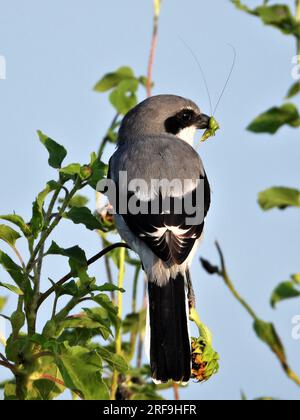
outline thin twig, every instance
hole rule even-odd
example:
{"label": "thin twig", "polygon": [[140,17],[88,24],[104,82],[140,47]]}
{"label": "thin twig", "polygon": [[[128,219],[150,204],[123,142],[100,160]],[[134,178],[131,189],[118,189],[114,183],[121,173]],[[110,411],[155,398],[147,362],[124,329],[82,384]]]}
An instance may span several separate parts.
{"label": "thin twig", "polygon": [[[116,354],[121,356],[122,350],[122,346],[121,323],[122,318],[123,300],[123,293],[119,290],[118,293],[118,299],[117,303],[118,309],[118,319],[119,323],[117,323],[116,330],[115,342],[116,346]],[[120,249],[119,263],[118,286],[119,289],[122,289],[123,288],[125,272],[125,248]],[[112,380],[110,400],[115,400],[117,391],[119,374],[117,369],[114,369]]]}
{"label": "thin twig", "polygon": [[34,263],[36,258],[40,251],[46,240],[58,224],[62,218],[65,211],[70,201],[76,193],[81,187],[81,183],[80,178],[78,178],[75,183],[74,187],[73,188],[65,200],[57,215],[52,223],[43,233],[38,243],[33,251],[29,261],[27,265],[27,272],[30,272],[33,267],[33,263]]}
{"label": "thin twig", "polygon": [[157,47],[158,41],[158,28],[159,18],[160,12],[161,0],[154,0],[154,8],[153,29],[151,43],[149,58],[148,66],[147,79],[147,83],[146,88],[147,92],[147,96],[150,97],[152,93],[153,75],[153,70],[155,55]]}
{"label": "thin twig", "polygon": [[[40,296],[37,307],[39,308],[41,305],[54,291],[76,275],[77,274],[71,271],[57,282],[56,284],[51,287],[45,292]],[[105,255],[113,250],[118,247],[131,249],[130,248],[130,246],[125,243],[117,243],[109,246],[103,250],[87,261],[88,266],[94,263]]]}
{"label": "thin twig", "polygon": [[174,398],[175,401],[179,401],[180,399],[179,390],[179,386],[178,384],[174,382],[173,384]]}
{"label": "thin twig", "polygon": [[[253,310],[250,306],[240,295],[235,288],[227,272],[225,262],[224,256],[220,246],[218,242],[216,242],[216,246],[218,251],[221,263],[221,271],[217,274],[222,277],[226,285],[229,289],[235,298],[238,300],[255,322],[261,321]],[[279,352],[275,346],[268,344],[270,349],[271,349],[279,361],[283,370],[288,377],[295,383],[300,387],[300,377],[296,375],[296,374],[290,367],[286,359],[284,352]]]}
{"label": "thin twig", "polygon": [[4,367],[10,370],[11,370],[11,372],[15,373],[16,371],[16,366],[12,364],[7,361],[8,362],[4,361],[0,361],[0,366]]}

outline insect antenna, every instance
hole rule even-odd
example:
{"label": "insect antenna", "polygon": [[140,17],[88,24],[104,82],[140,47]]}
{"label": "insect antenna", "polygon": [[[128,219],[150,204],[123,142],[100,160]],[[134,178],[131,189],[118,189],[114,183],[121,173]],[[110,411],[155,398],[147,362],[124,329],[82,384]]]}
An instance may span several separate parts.
{"label": "insect antenna", "polygon": [[213,114],[214,116],[216,112],[221,101],[223,97],[230,80],[235,66],[236,60],[237,55],[236,50],[234,46],[230,44],[227,44],[232,48],[233,52],[233,59],[231,67],[228,75],[226,81],[219,98],[213,112]]}
{"label": "insect antenna", "polygon": [[210,112],[212,116],[213,112],[213,109],[211,97],[210,92],[204,70],[192,48],[188,45],[184,39],[179,36],[179,38],[188,50],[192,56],[198,67],[201,73],[202,77],[205,86],[206,92],[209,100],[210,108]]}

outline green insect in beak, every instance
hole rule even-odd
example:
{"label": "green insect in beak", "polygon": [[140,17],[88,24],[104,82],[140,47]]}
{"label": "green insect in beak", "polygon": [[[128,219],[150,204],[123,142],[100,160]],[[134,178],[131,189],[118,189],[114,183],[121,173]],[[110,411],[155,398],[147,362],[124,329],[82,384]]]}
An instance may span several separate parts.
{"label": "green insect in beak", "polygon": [[204,142],[209,138],[216,135],[216,131],[220,129],[220,126],[214,117],[212,116],[209,121],[209,126],[204,133],[201,139],[201,142]]}

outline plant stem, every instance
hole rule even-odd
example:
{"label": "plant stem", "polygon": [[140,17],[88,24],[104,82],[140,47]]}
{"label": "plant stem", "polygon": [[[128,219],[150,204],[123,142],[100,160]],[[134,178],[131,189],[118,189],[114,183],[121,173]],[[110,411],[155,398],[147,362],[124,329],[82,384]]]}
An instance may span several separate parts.
{"label": "plant stem", "polygon": [[98,153],[98,156],[101,157],[104,151],[105,147],[109,140],[108,134],[110,130],[112,130],[116,124],[119,117],[119,116],[118,112],[114,117],[105,136],[104,137],[100,145]]}
{"label": "plant stem", "polygon": [[147,96],[150,97],[152,93],[152,89],[153,69],[154,61],[158,40],[158,26],[160,13],[161,3],[162,0],[153,0],[154,4],[153,30],[152,35],[150,52],[148,65],[147,80],[147,84],[146,88],[147,92]]}
{"label": "plant stem", "polygon": [[[37,307],[39,308],[44,301],[59,287],[76,275],[77,274],[73,272],[69,272],[69,273],[59,280],[55,285],[51,287],[45,292],[39,298]],[[118,247],[122,248],[126,248],[130,249],[129,245],[125,243],[117,243],[109,246],[103,250],[87,261],[88,266],[94,263],[109,252]]]}
{"label": "plant stem", "polygon": [[[116,354],[121,356],[122,350],[122,340],[121,329],[123,302],[123,293],[120,291],[118,291],[117,301],[118,311],[118,323],[116,327],[116,334],[115,338],[116,348]],[[119,265],[118,286],[121,290],[124,284],[125,266],[125,248],[120,248]],[[112,378],[111,393],[110,400],[116,400],[116,394],[118,385],[118,381],[119,375],[117,370],[115,368]]]}
{"label": "plant stem", "polygon": [[133,285],[132,300],[132,313],[136,313],[137,307],[137,288],[139,276],[141,268],[140,264],[139,266],[136,267],[133,281]]}
{"label": "plant stem", "polygon": [[212,345],[212,334],[206,325],[201,322],[203,321],[201,321],[198,313],[195,308],[196,307],[192,307],[190,310],[190,314],[189,319],[194,322],[197,326],[199,331],[199,335],[205,340],[207,344]]}
{"label": "plant stem", "polygon": [[221,271],[219,275],[222,277],[225,283],[233,295],[241,304],[246,310],[253,319],[253,320],[257,320],[259,319],[256,314],[250,306],[241,296],[237,291],[233,284],[233,283],[228,275],[225,265],[225,263],[223,253],[220,246],[218,242],[216,242],[216,246],[220,257],[221,263]]}
{"label": "plant stem", "polygon": [[[252,318],[255,321],[261,321],[253,310],[243,298],[239,295],[227,273],[225,263],[224,256],[220,246],[218,242],[216,242],[216,246],[220,257],[221,263],[221,271],[217,274],[222,277],[225,283],[234,296],[241,304]],[[290,367],[284,355],[279,352],[273,347],[269,345],[270,349],[274,352],[282,367],[287,376],[295,383],[300,387],[300,378],[296,374]]]}
{"label": "plant stem", "polygon": [[[296,0],[296,20],[299,25],[300,25],[300,0]],[[300,36],[299,34],[296,38],[297,42],[297,49],[298,63],[300,66]],[[300,81],[299,82],[300,84]]]}
{"label": "plant stem", "polygon": [[175,383],[173,383],[174,399],[175,401],[179,401],[180,399],[179,391],[179,387],[178,383],[173,382]]}
{"label": "plant stem", "polygon": [[33,267],[35,260],[46,240],[59,223],[61,220],[65,211],[68,206],[69,203],[72,198],[81,187],[81,181],[78,177],[73,188],[67,196],[58,213],[54,219],[52,223],[42,234],[40,239],[33,252],[27,265],[27,272],[30,272]]}
{"label": "plant stem", "polygon": [[[41,245],[37,254],[38,255],[37,260],[33,262],[35,268],[34,277],[34,286],[32,302],[31,302],[28,313],[28,334],[35,334],[36,324],[36,314],[38,307],[38,302],[40,294],[40,283],[42,266],[46,239],[50,235],[51,231],[45,238]],[[45,216],[45,226],[49,227],[48,226],[50,222],[53,209],[61,191],[62,187],[59,187],[54,193],[52,197],[50,202],[49,207]],[[59,221],[59,212],[57,218],[57,225]],[[33,250],[33,255],[31,255],[31,259],[35,253]],[[68,197],[64,200],[68,202]],[[53,230],[55,226],[51,229]]]}

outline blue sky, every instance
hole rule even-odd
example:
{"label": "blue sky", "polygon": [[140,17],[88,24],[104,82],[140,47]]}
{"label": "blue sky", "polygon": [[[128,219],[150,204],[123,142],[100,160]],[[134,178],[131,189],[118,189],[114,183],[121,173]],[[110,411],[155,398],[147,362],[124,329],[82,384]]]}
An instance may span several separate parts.
{"label": "blue sky", "polygon": [[[299,300],[281,304],[275,312],[268,304],[274,286],[299,271],[300,219],[298,210],[262,212],[256,202],[258,192],[273,185],[299,186],[299,131],[284,127],[276,137],[245,132],[246,125],[259,113],[274,105],[281,105],[287,90],[293,82],[291,76],[292,58],[295,54],[295,39],[285,37],[274,29],[262,25],[258,20],[236,10],[228,0],[191,1],[165,0],[162,9],[158,47],[154,70],[155,87],[153,93],[172,93],[192,98],[204,112],[209,113],[209,103],[198,68],[179,38],[183,38],[193,48],[205,70],[213,101],[217,101],[231,64],[232,54],[227,44],[233,44],[237,51],[237,60],[232,79],[216,115],[222,129],[215,138],[201,146],[200,151],[213,191],[211,211],[207,219],[205,239],[198,254],[214,261],[218,260],[213,242],[217,237],[223,247],[229,272],[237,287],[263,319],[274,321],[286,346],[291,366],[300,373],[300,342],[291,339],[292,317],[300,312]],[[6,56],[7,78],[0,81],[0,136],[1,146],[0,163],[2,178],[0,184],[1,214],[16,212],[29,219],[33,198],[55,174],[48,166],[46,154],[37,140],[36,130],[40,129],[69,149],[68,161],[87,161],[90,151],[97,150],[99,142],[114,114],[105,96],[94,93],[91,86],[104,74],[122,65],[130,65],[138,75],[146,73],[152,22],[152,4],[150,0],[103,1],[53,0],[48,2],[0,0],[0,55]],[[214,343],[221,356],[221,370],[211,381],[203,385],[193,384],[181,393],[183,398],[204,399],[239,399],[241,389],[251,398],[267,395],[285,398],[299,398],[299,389],[283,375],[276,359],[254,335],[249,318],[218,278],[210,277],[200,267],[197,256],[192,269],[199,312],[214,334]],[[99,252],[100,243],[96,235],[66,221],[53,238],[63,247],[80,244],[89,256]],[[47,288],[47,276],[59,279],[68,269],[64,261],[56,259],[55,266],[49,262],[44,272],[43,286]],[[100,281],[104,280],[103,266],[101,262],[91,270]],[[94,194],[90,191],[90,206],[94,207]],[[10,300],[6,310],[12,310],[14,301]],[[6,373],[0,368],[0,381]],[[1,270],[1,281],[6,276]],[[128,275],[129,286],[132,278]]]}

